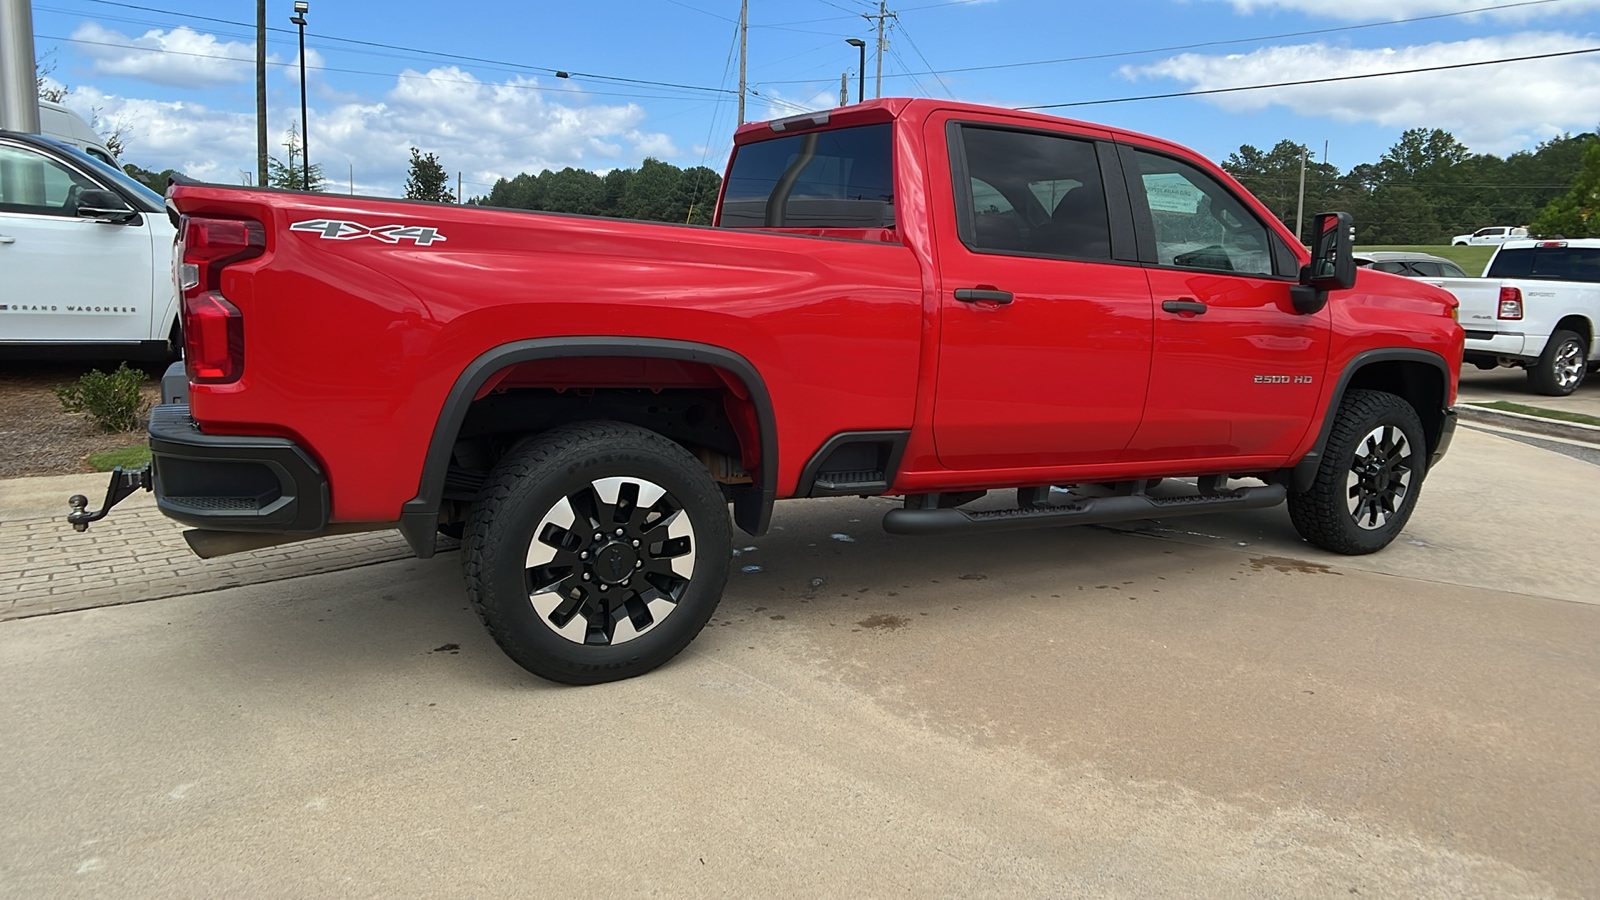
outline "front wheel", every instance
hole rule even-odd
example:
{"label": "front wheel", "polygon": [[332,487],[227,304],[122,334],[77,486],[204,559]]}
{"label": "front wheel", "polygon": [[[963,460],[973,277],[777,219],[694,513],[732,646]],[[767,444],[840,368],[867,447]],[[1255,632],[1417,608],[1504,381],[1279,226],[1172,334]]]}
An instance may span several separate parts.
{"label": "front wheel", "polygon": [[697,636],[716,608],[727,580],[731,556],[731,528],[723,494],[703,465],[678,444],[650,431],[613,422],[589,422],[560,426],[517,447],[498,464],[472,510],[465,532],[463,562],[469,595],[493,638],[514,661],[537,676],[567,684],[599,684],[643,674],[673,658]]}
{"label": "front wheel", "polygon": [[1580,335],[1567,330],[1558,330],[1552,334],[1541,356],[1528,371],[1530,386],[1538,393],[1548,396],[1567,396],[1574,392],[1581,384],[1587,371],[1587,344]]}
{"label": "front wheel", "polygon": [[1426,445],[1420,420],[1411,405],[1397,395],[1371,390],[1350,390],[1341,404],[1311,489],[1289,494],[1288,505],[1292,523],[1303,538],[1320,548],[1347,555],[1363,555],[1383,549],[1401,532],[1414,507],[1426,467]]}

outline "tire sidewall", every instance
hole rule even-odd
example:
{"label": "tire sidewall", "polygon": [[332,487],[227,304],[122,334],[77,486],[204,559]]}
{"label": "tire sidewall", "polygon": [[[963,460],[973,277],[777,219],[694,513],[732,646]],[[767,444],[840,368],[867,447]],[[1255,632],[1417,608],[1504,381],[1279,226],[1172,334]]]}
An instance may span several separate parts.
{"label": "tire sidewall", "polygon": [[[1537,374],[1535,386],[1540,393],[1549,396],[1568,396],[1583,384],[1588,369],[1587,358],[1588,347],[1581,336],[1571,331],[1561,330],[1553,334],[1545,350],[1538,362],[1539,369]],[[1585,365],[1579,369],[1577,381],[1570,387],[1560,386],[1555,369],[1559,357],[1563,349],[1569,345],[1575,345],[1579,353],[1585,357]]]}
{"label": "tire sidewall", "polygon": [[1345,502],[1340,505],[1341,515],[1339,519],[1349,543],[1364,553],[1384,549],[1404,529],[1415,506],[1426,474],[1427,444],[1419,418],[1408,404],[1396,397],[1374,414],[1363,415],[1353,421],[1353,436],[1336,449],[1334,456],[1338,466],[1333,483],[1342,488],[1354,463],[1356,450],[1372,431],[1383,426],[1394,426],[1403,433],[1411,452],[1413,470],[1406,494],[1397,511],[1378,529],[1364,529],[1358,525]]}
{"label": "tire sidewall", "polygon": [[[541,677],[568,683],[596,683],[641,674],[669,660],[691,642],[713,614],[725,586],[731,562],[731,534],[725,502],[708,474],[697,480],[688,466],[699,467],[699,463],[677,446],[641,430],[646,446],[635,440],[593,442],[536,463],[527,474],[510,480],[510,494],[487,516],[474,515],[473,526],[481,529],[479,607],[501,647],[518,663]],[[678,502],[694,528],[695,569],[678,607],[645,633],[620,644],[601,646],[579,644],[561,637],[542,620],[528,597],[524,562],[537,526],[560,499],[599,479],[618,476],[644,479],[661,486]],[[513,456],[536,455],[540,445],[535,441]],[[648,447],[651,440],[667,446]]]}

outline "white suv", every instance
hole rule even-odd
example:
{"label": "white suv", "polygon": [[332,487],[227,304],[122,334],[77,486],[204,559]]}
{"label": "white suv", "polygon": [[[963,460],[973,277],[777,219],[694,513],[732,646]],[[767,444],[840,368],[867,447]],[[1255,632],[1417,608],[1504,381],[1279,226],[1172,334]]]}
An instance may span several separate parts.
{"label": "white suv", "polygon": [[166,213],[163,198],[118,170],[65,143],[41,136],[0,131],[0,328],[0,354],[60,357],[68,355],[153,359],[176,358],[181,347],[178,305],[169,267],[175,230]]}
{"label": "white suv", "polygon": [[1471,234],[1465,235],[1459,235],[1452,238],[1452,246],[1463,246],[1498,245],[1508,240],[1526,239],[1529,233],[1527,227],[1495,226],[1482,228]]}

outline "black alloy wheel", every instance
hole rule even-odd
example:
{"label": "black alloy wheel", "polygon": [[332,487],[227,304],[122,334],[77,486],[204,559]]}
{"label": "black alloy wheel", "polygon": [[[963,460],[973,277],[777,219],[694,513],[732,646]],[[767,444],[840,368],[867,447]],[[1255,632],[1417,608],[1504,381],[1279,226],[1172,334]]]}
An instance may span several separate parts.
{"label": "black alloy wheel", "polygon": [[725,497],[703,464],[683,447],[649,430],[613,422],[586,422],[561,426],[527,440],[500,460],[473,507],[464,535],[463,562],[468,592],[492,637],[514,661],[536,675],[567,684],[595,684],[641,675],[674,657],[698,635],[718,604],[731,564],[731,527]]}
{"label": "black alloy wheel", "polygon": [[1287,500],[1291,520],[1301,536],[1317,547],[1346,555],[1361,555],[1384,549],[1401,532],[1415,507],[1426,472],[1427,444],[1417,411],[1402,397],[1381,391],[1359,389],[1348,391],[1338,410],[1309,491],[1291,492]]}

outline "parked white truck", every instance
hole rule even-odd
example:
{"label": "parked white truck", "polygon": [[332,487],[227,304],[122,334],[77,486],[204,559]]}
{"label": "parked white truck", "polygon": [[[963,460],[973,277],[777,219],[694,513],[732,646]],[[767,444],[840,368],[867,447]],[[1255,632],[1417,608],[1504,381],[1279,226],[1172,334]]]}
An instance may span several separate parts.
{"label": "parked white truck", "polygon": [[1600,366],[1595,324],[1600,320],[1600,239],[1511,240],[1501,244],[1489,261],[1482,278],[1425,279],[1450,291],[1460,300],[1459,319],[1466,332],[1464,360],[1484,370],[1504,366],[1526,368],[1530,388],[1543,395],[1566,396],[1578,388],[1587,373]]}
{"label": "parked white truck", "polygon": [[1454,236],[1451,243],[1455,246],[1482,246],[1499,245],[1509,240],[1526,239],[1529,235],[1528,227],[1498,226],[1491,226],[1479,229],[1474,233]]}
{"label": "parked white truck", "polygon": [[163,198],[112,166],[61,140],[0,130],[0,355],[151,359],[174,358],[181,346],[176,294],[172,279],[171,256],[175,229],[166,213]]}

